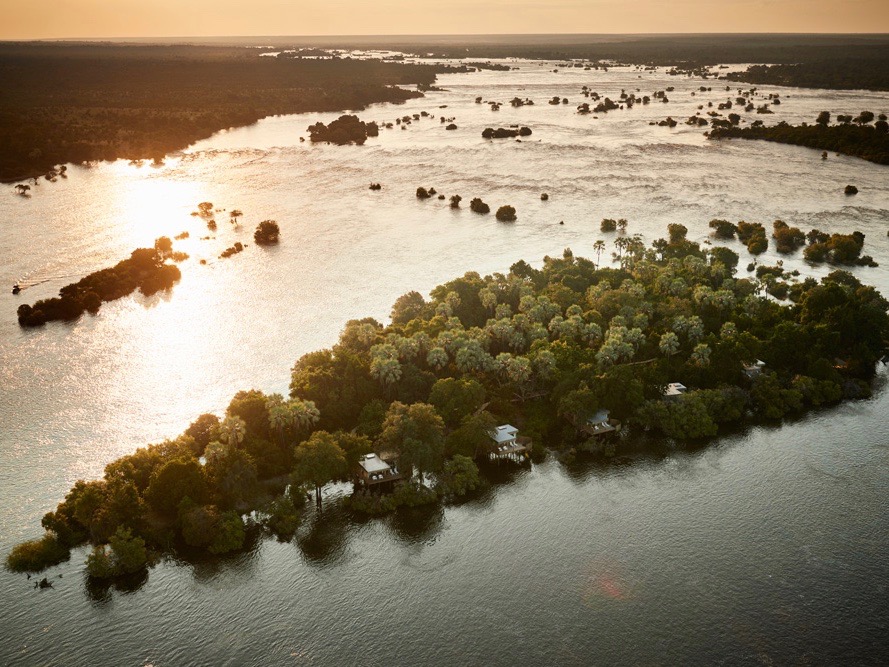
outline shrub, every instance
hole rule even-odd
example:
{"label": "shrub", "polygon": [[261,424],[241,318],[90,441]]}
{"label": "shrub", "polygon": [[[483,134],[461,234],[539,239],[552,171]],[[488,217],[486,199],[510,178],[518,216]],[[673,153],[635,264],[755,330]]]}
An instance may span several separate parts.
{"label": "shrub", "polygon": [[254,241],[259,245],[271,245],[279,243],[280,230],[276,221],[272,220],[264,220],[258,225],[254,234]]}
{"label": "shrub", "polygon": [[69,550],[59,542],[56,536],[52,533],[47,532],[42,538],[21,543],[15,546],[7,556],[6,563],[7,568],[15,572],[37,572],[67,560],[70,556]]}
{"label": "shrub", "polygon": [[611,232],[616,231],[617,227],[617,221],[613,219],[603,219],[600,225],[601,232]]}
{"label": "shrub", "polygon": [[507,205],[499,207],[496,213],[496,220],[503,222],[512,222],[516,220],[516,211],[514,207]]}
{"label": "shrub", "polygon": [[470,203],[470,208],[473,212],[481,214],[486,214],[490,212],[490,207],[484,202],[479,198],[473,198]]}

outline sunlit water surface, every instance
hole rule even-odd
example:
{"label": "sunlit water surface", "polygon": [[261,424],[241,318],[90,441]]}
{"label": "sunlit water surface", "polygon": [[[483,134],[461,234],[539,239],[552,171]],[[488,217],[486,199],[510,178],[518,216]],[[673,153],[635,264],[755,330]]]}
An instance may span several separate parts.
{"label": "sunlit water surface", "polygon": [[[70,168],[68,179],[39,185],[28,200],[7,189],[0,206],[0,550],[39,533],[39,520],[78,478],[97,478],[107,462],[143,444],[176,435],[200,412],[221,411],[238,388],[286,392],[289,368],[301,353],[332,344],[346,319],[370,315],[385,320],[393,299],[412,288],[423,292],[466,271],[505,271],[520,258],[535,263],[568,247],[589,257],[602,217],[622,217],[648,241],[664,235],[667,223],[682,222],[695,240],[705,240],[713,217],[866,233],[866,251],[884,265],[854,273],[889,294],[889,170],[860,160],[762,142],[711,142],[682,122],[702,103],[727,99],[723,84],[616,68],[607,73],[520,62],[520,71],[441,76],[442,91],[400,106],[380,105],[360,113],[363,119],[385,121],[426,110],[435,117],[384,132],[361,148],[301,144],[307,126],[337,113],[279,117],[214,136],[158,167],[116,164]],[[696,451],[605,466],[543,463],[463,506],[355,525],[335,512],[321,523],[310,522],[289,545],[261,539],[243,556],[210,564],[161,563],[133,590],[86,590],[82,552],[49,573],[55,588],[38,593],[23,576],[0,573],[0,664],[167,665],[198,664],[880,664],[888,656],[889,394],[880,391],[871,401],[849,404],[776,428],[755,428]],[[175,246],[191,254],[171,294],[123,299],[73,323],[23,331],[14,320],[17,305],[55,294],[62,285],[127,256],[131,249],[185,231],[191,236]],[[889,112],[886,94],[759,87],[760,93],[781,92],[783,103],[772,116],[744,115],[748,120],[811,122],[818,113]],[[615,100],[622,89],[642,95],[675,85],[668,102],[593,117],[574,114],[583,84]],[[238,229],[220,211],[216,235],[189,213],[203,200],[245,213]],[[474,196],[518,209],[518,223],[506,225],[467,211]],[[269,217],[282,226],[281,246],[260,250],[250,236],[257,222]],[[522,142],[481,140],[485,126],[530,125],[534,134]],[[418,201],[413,194],[420,185],[463,196],[464,209],[455,212],[442,200]],[[250,246],[228,261],[216,257],[237,239]],[[505,103],[498,113],[474,102],[476,96]],[[648,125],[669,115],[681,122],[675,129]],[[784,265],[820,277],[797,257]],[[510,108],[514,96],[533,98],[535,106]],[[15,298],[7,290],[15,280],[30,286]],[[439,116],[454,117],[459,130],[447,132]],[[860,188],[855,198],[842,195],[847,182]],[[552,96],[569,97],[569,105],[546,105]],[[691,95],[703,83],[714,91]]]}

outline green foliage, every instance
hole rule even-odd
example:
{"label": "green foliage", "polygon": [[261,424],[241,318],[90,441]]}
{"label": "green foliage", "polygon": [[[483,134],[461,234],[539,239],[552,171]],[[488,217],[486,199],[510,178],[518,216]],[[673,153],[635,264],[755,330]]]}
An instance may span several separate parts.
{"label": "green foliage", "polygon": [[734,238],[736,231],[736,225],[728,221],[719,219],[714,219],[709,222],[709,227],[714,230],[714,236],[723,239],[730,239]]}
{"label": "green foliage", "polygon": [[517,218],[516,214],[516,210],[514,207],[507,205],[499,207],[495,215],[497,220],[503,222],[514,222]]}
{"label": "green foliage", "polygon": [[[168,289],[181,278],[181,272],[176,266],[165,264],[165,255],[155,247],[134,250],[129,259],[123,260],[113,267],[94,272],[77,282],[62,287],[57,298],[39,300],[33,305],[22,304],[17,310],[18,323],[23,327],[41,326],[50,321],[61,320],[69,321],[77,319],[84,311],[97,312],[102,302],[112,301],[128,295],[137,289],[147,296]],[[163,237],[155,242],[164,249],[170,239]]]}
{"label": "green foliage", "polygon": [[654,400],[648,401],[640,408],[637,417],[643,426],[657,428],[670,438],[683,439],[708,437],[716,435],[718,427],[708,411],[707,402],[696,392],[690,392],[670,401]]}
{"label": "green foliage", "polygon": [[489,434],[497,426],[497,422],[493,415],[486,411],[483,411],[466,415],[461,421],[460,425],[449,432],[445,440],[445,451],[448,456],[463,455],[469,457],[477,457],[490,451],[493,445],[493,441]]}
{"label": "green foliage", "polygon": [[831,126],[817,122],[813,125],[792,126],[783,122],[771,127],[759,126],[713,128],[708,136],[712,139],[732,138],[757,139],[795,145],[857,157],[880,164],[889,164],[889,134],[879,128],[863,124],[843,124]]}
{"label": "green foliage", "polygon": [[780,419],[790,412],[799,411],[802,407],[803,393],[798,389],[789,389],[783,387],[774,373],[763,373],[754,380],[751,395],[754,407],[762,416],[768,419]]}
{"label": "green foliage", "polygon": [[394,401],[388,411],[378,443],[383,449],[391,449],[399,454],[401,467],[405,470],[409,470],[413,467],[422,475],[427,472],[434,472],[441,466],[444,448],[444,422],[432,405],[421,403],[409,405]]}
{"label": "green foliage", "polygon": [[218,438],[219,418],[212,414],[202,414],[186,429],[185,435],[192,438],[194,446],[193,451],[196,456],[201,456],[209,443],[213,440]]}
{"label": "green foliage", "polygon": [[457,497],[464,496],[480,487],[482,482],[479,474],[479,470],[472,458],[458,454],[446,461],[441,472],[438,476],[438,484],[437,489],[440,495],[447,497]]}
{"label": "green foliage", "polygon": [[246,534],[243,522],[239,514],[234,511],[222,511],[214,505],[197,506],[187,501],[180,506],[180,524],[183,537],[190,546],[205,548],[212,554],[221,554],[242,548]]}
{"label": "green foliage", "polygon": [[61,543],[54,533],[47,532],[42,538],[23,542],[15,546],[6,557],[6,567],[15,572],[37,572],[67,560],[70,556],[68,547]]}
{"label": "green foliage", "polygon": [[293,479],[296,484],[312,484],[316,489],[320,501],[320,488],[332,481],[343,477],[347,471],[347,461],[346,454],[338,442],[338,438],[326,431],[316,431],[308,439],[297,446],[294,455],[294,464]]}
{"label": "green foliage", "polygon": [[415,291],[411,291],[399,297],[393,305],[390,317],[394,325],[404,325],[416,318],[423,316],[427,309],[426,301],[420,293]]}
{"label": "green foliage", "polygon": [[269,409],[266,396],[258,390],[238,391],[228,406],[226,413],[229,417],[237,417],[243,420],[246,427],[246,434],[266,439],[270,436]]}
{"label": "green foliage", "polygon": [[[735,278],[737,255],[724,247],[705,250],[687,239],[687,228],[675,225],[649,248],[622,244],[621,268],[598,269],[596,263],[566,250],[557,257],[546,257],[540,270],[517,261],[506,275],[469,273],[432,289],[430,302],[409,294],[393,310],[393,323],[388,328],[371,318],[348,321],[335,347],[302,356],[292,370],[290,400],[256,391],[238,392],[221,424],[211,414],[200,417],[182,437],[140,449],[107,465],[104,479],[78,483],[41,523],[63,549],[89,541],[101,545],[122,529],[159,544],[175,510],[186,543],[219,552],[237,548],[244,540],[244,525],[238,514],[268,500],[256,492],[257,478],[291,470],[297,484],[321,485],[348,478],[362,455],[375,448],[398,455],[403,473],[435,474],[446,497],[473,487],[474,477],[462,478],[460,464],[491,452],[490,429],[507,420],[535,439],[535,456],[543,454],[543,447],[577,439],[566,418],[578,425],[600,408],[627,425],[654,428],[674,438],[710,437],[723,425],[755,416],[769,420],[841,400],[868,396],[877,361],[884,355],[889,334],[889,301],[844,270],[790,284],[782,267],[754,266],[756,277]],[[414,482],[398,486],[391,496],[359,493],[349,503],[353,509],[375,513],[435,501],[439,493]],[[814,229],[805,236],[809,248],[829,245],[836,258],[856,258],[865,238],[860,232],[831,236]],[[286,537],[296,525],[298,512],[282,499],[269,510],[268,528]],[[762,224],[738,222],[735,232],[744,243],[766,238]],[[385,384],[370,373],[378,358],[394,362],[400,373]],[[679,380],[692,389],[675,400],[663,400],[663,386]],[[743,368],[755,359],[763,359],[767,370],[750,381]],[[97,569],[113,568],[111,551],[102,548],[95,558]],[[782,305],[762,294],[763,287],[772,295],[789,296],[793,305]],[[39,547],[29,544],[18,553],[25,562]],[[780,222],[774,231],[790,230],[797,244],[800,235]],[[206,462],[202,467],[194,457],[202,452]]]}
{"label": "green foliage", "polygon": [[485,401],[486,393],[485,389],[477,380],[468,378],[444,378],[437,381],[433,386],[429,396],[429,401],[443,418],[448,426],[454,427],[466,417],[478,410]]}
{"label": "green foliage", "polygon": [[108,545],[96,545],[87,560],[87,571],[91,577],[102,579],[132,574],[144,569],[149,561],[144,539],[134,536],[130,530],[125,528],[119,528],[110,538]]}
{"label": "green foliage", "polygon": [[208,447],[205,453],[206,462],[204,468],[204,473],[207,480],[211,496],[215,497],[218,503],[226,507],[233,507],[251,497],[255,491],[258,476],[256,466],[251,456],[246,452],[233,445],[213,442]]}
{"label": "green foliage", "polygon": [[207,495],[207,486],[201,465],[195,459],[169,461],[154,472],[144,495],[146,500],[151,507],[162,514],[175,515],[182,500],[187,497],[198,503],[204,502]]}
{"label": "green foliage", "polygon": [[301,510],[294,502],[291,494],[283,494],[271,502],[263,511],[264,516],[263,525],[280,540],[289,541],[295,533],[302,519]]}
{"label": "green foliage", "polygon": [[480,214],[486,214],[490,212],[490,206],[483,201],[479,198],[473,198],[470,203],[470,208],[472,212]]}

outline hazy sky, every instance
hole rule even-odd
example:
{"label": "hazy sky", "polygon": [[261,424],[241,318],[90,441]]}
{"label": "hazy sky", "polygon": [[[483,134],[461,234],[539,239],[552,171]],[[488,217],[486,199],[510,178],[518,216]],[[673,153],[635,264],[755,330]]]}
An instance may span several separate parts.
{"label": "hazy sky", "polygon": [[0,0],[0,39],[100,37],[376,34],[548,33],[747,32],[889,32],[889,0],[553,0],[245,0],[53,0],[36,4],[12,0]]}

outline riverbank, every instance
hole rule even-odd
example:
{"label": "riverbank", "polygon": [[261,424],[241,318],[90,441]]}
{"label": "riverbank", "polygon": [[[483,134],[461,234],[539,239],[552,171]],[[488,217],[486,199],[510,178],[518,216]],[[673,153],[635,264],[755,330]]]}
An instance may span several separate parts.
{"label": "riverbank", "polygon": [[41,177],[60,164],[122,159],[160,161],[171,152],[178,151],[221,130],[253,124],[263,117],[312,111],[359,109],[376,102],[401,102],[423,94],[399,86],[431,85],[444,67],[365,60],[260,57],[256,48],[184,46],[42,43],[9,43],[0,45],[0,76],[4,88],[0,103],[0,183]]}

